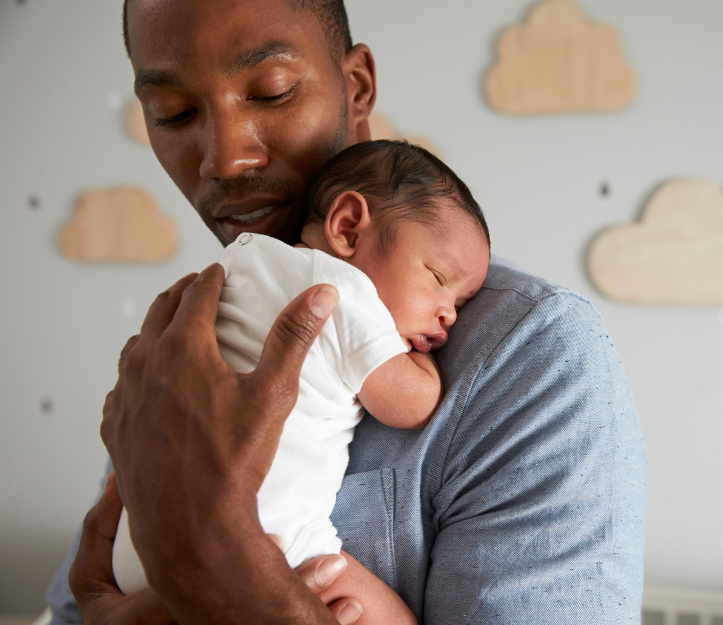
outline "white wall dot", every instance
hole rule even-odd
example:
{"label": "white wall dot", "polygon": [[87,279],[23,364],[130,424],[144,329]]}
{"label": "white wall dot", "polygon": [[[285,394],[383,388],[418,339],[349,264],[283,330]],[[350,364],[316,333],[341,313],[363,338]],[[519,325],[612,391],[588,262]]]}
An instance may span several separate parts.
{"label": "white wall dot", "polygon": [[119,92],[113,91],[108,96],[107,104],[110,109],[115,112],[119,111],[123,105],[124,101],[122,96]]}
{"label": "white wall dot", "polygon": [[130,298],[124,298],[121,303],[121,311],[123,315],[127,317],[131,317],[135,315],[137,307],[135,301]]}

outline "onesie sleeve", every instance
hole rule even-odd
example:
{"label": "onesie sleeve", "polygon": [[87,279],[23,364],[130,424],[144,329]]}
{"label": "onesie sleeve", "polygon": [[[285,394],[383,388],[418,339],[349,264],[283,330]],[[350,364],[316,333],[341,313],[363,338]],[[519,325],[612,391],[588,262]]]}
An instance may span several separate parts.
{"label": "onesie sleeve", "polygon": [[314,283],[329,283],[336,287],[340,295],[340,300],[332,316],[340,355],[340,374],[344,383],[354,394],[358,394],[366,377],[374,370],[388,360],[397,355],[408,351],[397,330],[392,316],[379,297],[373,283],[363,272],[342,261],[331,259],[334,263],[317,269],[314,279]]}

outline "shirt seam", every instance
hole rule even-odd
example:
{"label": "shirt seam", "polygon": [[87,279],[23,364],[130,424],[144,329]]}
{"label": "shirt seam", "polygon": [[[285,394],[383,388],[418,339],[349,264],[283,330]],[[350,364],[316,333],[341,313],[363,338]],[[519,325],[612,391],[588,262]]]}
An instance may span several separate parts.
{"label": "shirt seam", "polygon": [[533,301],[537,305],[552,297],[569,295],[580,301],[588,304],[592,303],[588,299],[572,290],[561,287],[559,287],[538,296],[531,295],[515,287],[501,287],[490,285],[483,285],[482,290],[486,289],[498,291],[511,291],[523,297],[528,300]]}

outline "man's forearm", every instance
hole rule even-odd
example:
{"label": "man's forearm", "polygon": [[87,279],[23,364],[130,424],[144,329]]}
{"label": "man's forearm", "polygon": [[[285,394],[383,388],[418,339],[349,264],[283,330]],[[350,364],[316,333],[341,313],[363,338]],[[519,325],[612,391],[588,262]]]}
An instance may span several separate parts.
{"label": "man's forearm", "polygon": [[180,566],[170,561],[148,571],[150,582],[161,595],[181,625],[214,623],[220,625],[245,623],[259,625],[282,623],[337,625],[337,621],[322,602],[289,567],[281,551],[263,532],[252,514],[235,516],[233,529],[226,530],[214,522],[215,536],[204,546],[197,542],[193,555],[187,552]]}

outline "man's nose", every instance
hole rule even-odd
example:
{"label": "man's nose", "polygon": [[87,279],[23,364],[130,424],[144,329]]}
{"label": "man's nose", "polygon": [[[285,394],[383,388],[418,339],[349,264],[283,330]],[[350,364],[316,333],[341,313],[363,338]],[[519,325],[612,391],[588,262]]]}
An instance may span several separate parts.
{"label": "man's nose", "polygon": [[263,168],[268,162],[266,147],[260,136],[259,128],[254,119],[233,102],[222,108],[208,111],[206,122],[203,126],[201,142],[202,158],[200,166],[200,177],[205,180],[233,179],[247,170]]}

